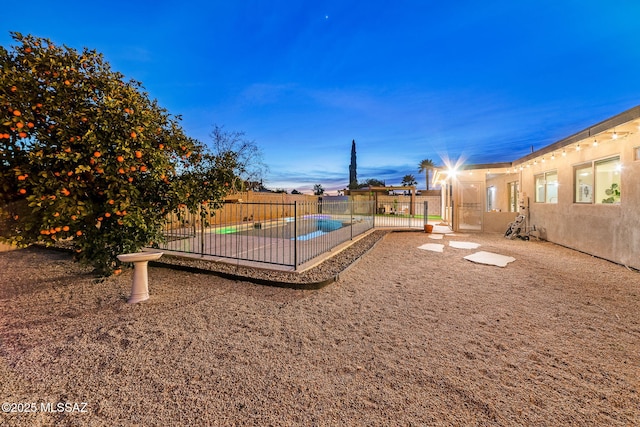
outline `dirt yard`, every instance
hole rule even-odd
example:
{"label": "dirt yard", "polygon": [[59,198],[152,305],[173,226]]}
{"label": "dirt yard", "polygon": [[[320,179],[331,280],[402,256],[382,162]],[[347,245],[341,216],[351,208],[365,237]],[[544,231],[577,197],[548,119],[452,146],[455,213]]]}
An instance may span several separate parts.
{"label": "dirt yard", "polygon": [[[0,253],[0,400],[3,404],[0,425],[14,426],[197,425],[378,425],[623,426],[640,425],[640,274],[621,266],[546,242],[511,240],[489,234],[449,237],[437,242],[422,232],[390,233],[354,265],[340,275],[340,280],[316,291],[277,288],[154,267],[149,272],[151,300],[128,306],[131,271],[100,281],[61,252],[32,249]],[[447,246],[450,240],[480,243],[479,249],[516,258],[505,268],[476,264],[462,258],[476,251]],[[443,254],[417,249],[425,243],[444,243]]]}

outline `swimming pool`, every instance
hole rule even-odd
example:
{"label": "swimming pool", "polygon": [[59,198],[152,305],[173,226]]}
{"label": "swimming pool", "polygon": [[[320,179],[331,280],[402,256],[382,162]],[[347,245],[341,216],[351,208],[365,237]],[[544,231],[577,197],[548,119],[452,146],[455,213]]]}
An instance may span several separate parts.
{"label": "swimming pool", "polygon": [[235,230],[240,234],[248,236],[276,238],[292,240],[296,239],[300,241],[310,240],[340,229],[347,225],[343,221],[331,218],[327,216],[308,216],[297,220],[297,234],[296,231],[296,222],[291,218],[286,218],[280,221],[258,222],[254,223],[252,228],[241,231]]}

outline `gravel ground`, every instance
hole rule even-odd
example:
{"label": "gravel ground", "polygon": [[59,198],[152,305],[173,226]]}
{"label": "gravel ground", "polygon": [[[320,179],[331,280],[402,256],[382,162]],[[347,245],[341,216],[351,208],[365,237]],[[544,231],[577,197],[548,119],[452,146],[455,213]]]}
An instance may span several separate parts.
{"label": "gravel ground", "polygon": [[[615,426],[640,425],[640,277],[636,271],[546,242],[511,240],[489,234],[444,237],[442,254],[419,249],[423,244],[436,242],[424,233],[389,233],[333,283],[316,290],[277,288],[205,274],[149,267],[150,301],[127,305],[132,270],[104,279],[97,278],[65,253],[34,248],[0,253],[0,402],[13,403],[0,416],[0,425],[19,426],[292,425],[342,426],[346,425]],[[480,244],[479,249],[516,258],[505,268],[476,264],[462,258],[476,250],[453,248],[449,241],[467,241]],[[61,413],[43,410],[63,403]]]}

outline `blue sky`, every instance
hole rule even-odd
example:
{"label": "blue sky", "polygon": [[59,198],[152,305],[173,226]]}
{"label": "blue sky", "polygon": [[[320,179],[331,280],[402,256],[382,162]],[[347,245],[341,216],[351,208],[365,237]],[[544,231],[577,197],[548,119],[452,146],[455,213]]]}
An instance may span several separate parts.
{"label": "blue sky", "polygon": [[428,158],[441,165],[443,157],[464,157],[470,163],[511,161],[600,121],[640,103],[640,36],[638,32],[639,2],[635,0],[591,1],[587,0],[457,1],[255,1],[68,1],[63,4],[34,0],[28,4],[29,14],[6,16],[0,20],[0,45],[11,46],[9,30],[36,35],[79,49],[85,46],[103,53],[114,69],[142,83],[151,96],[174,115],[181,115],[188,135],[207,143],[214,123],[233,131],[242,131],[261,148],[270,170],[265,181],[266,187],[309,192],[316,183],[333,193],[348,186],[351,140],[357,140],[358,179],[376,178],[397,186],[405,174],[413,174],[423,189],[425,175],[417,173],[419,161]]}

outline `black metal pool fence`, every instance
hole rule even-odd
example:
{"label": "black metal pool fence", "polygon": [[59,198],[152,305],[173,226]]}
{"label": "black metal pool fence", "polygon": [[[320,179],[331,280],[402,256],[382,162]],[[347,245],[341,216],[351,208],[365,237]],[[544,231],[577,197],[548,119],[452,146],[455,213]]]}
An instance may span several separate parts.
{"label": "black metal pool fence", "polygon": [[158,244],[164,250],[218,258],[248,261],[292,267],[296,269],[302,264],[377,226],[388,227],[408,227],[421,228],[426,221],[413,215],[389,214],[376,214],[379,210],[373,201],[357,201],[351,200],[324,202],[320,200],[299,202],[225,202],[220,209],[210,209],[203,205],[200,212],[193,213],[183,210],[168,216],[164,230],[165,242]]}

